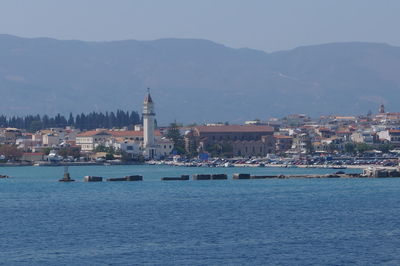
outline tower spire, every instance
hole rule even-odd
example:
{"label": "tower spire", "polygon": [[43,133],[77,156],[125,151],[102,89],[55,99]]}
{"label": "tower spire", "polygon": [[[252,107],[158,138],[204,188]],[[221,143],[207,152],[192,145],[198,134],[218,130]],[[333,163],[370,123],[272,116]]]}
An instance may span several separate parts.
{"label": "tower spire", "polygon": [[153,101],[150,95],[150,88],[147,88],[147,92],[144,102],[145,104],[149,103],[153,103]]}
{"label": "tower spire", "polygon": [[385,113],[385,107],[383,103],[380,105],[379,112],[380,113]]}

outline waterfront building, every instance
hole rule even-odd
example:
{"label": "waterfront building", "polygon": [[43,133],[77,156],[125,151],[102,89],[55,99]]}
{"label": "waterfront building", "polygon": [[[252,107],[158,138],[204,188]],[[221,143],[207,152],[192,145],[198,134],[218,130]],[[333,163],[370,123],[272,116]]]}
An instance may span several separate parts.
{"label": "waterfront building", "polygon": [[390,143],[397,147],[400,147],[400,130],[396,129],[388,129],[390,130],[385,130],[377,133],[379,137],[379,140],[386,143]]}
{"label": "waterfront building", "polygon": [[20,129],[14,128],[5,128],[1,130],[0,135],[0,139],[2,144],[15,144],[16,139],[22,136],[22,132]]}
{"label": "waterfront building", "polygon": [[276,135],[274,136],[275,140],[275,151],[278,153],[283,153],[287,151],[292,148],[293,141],[293,137],[284,135]]}
{"label": "waterfront building", "polygon": [[198,152],[208,151],[209,152],[221,146],[221,152],[223,152],[224,147],[231,156],[264,156],[275,151],[275,144],[273,135],[274,129],[268,126],[248,125],[215,125],[213,126],[194,126],[185,136],[185,142],[187,151],[191,147],[196,146]]}
{"label": "waterfront building", "polygon": [[373,144],[377,142],[378,142],[378,134],[369,130],[362,130],[364,131],[360,131],[354,132],[351,136],[351,138],[352,142],[356,143],[360,143]]}
{"label": "waterfront building", "polygon": [[46,154],[39,152],[25,152],[22,154],[21,161],[33,162],[38,161],[42,161],[44,159],[44,155]]}

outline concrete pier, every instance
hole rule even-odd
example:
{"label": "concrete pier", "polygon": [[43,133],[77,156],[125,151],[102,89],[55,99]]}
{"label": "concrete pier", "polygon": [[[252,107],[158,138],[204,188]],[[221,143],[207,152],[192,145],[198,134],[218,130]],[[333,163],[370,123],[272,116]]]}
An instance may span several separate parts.
{"label": "concrete pier", "polygon": [[266,179],[271,178],[275,178],[278,176],[268,175],[252,175],[251,174],[250,179]]}
{"label": "concrete pier", "polygon": [[303,174],[285,175],[279,174],[281,175],[259,175],[241,174],[237,173],[233,175],[233,179],[235,180],[244,179],[279,179],[300,178],[347,178],[362,177],[366,177],[361,174],[347,174],[343,172],[336,172],[338,173],[326,174]]}
{"label": "concrete pier", "polygon": [[84,178],[84,182],[101,182],[103,181],[103,177],[93,176],[85,176]]}
{"label": "concrete pier", "polygon": [[209,174],[196,174],[192,176],[192,179],[195,180],[211,180],[211,175]]}
{"label": "concrete pier", "polygon": [[213,174],[211,177],[212,180],[226,180],[228,179],[227,174]]}
{"label": "concrete pier", "polygon": [[181,175],[181,177],[164,177],[160,179],[163,181],[185,181],[189,180],[189,175]]}
{"label": "concrete pier", "polygon": [[250,174],[236,173],[234,174],[233,175],[233,179],[250,179],[251,177],[251,175]]}
{"label": "concrete pier", "polygon": [[143,176],[137,175],[130,175],[132,176],[127,176],[120,178],[108,178],[105,180],[110,181],[141,181],[143,180]]}

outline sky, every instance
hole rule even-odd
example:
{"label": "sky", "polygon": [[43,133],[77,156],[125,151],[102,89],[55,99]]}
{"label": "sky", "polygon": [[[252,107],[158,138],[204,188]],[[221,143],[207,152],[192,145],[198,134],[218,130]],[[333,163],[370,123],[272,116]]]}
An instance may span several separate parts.
{"label": "sky", "polygon": [[400,1],[396,0],[195,0],[0,0],[0,34],[9,34],[24,37],[49,37],[59,39],[70,39],[94,41],[105,41],[130,39],[141,40],[151,40],[163,38],[188,38],[205,39],[236,48],[248,47],[269,52],[291,49],[300,46],[334,42],[361,41],[386,43],[400,47],[399,21]]}

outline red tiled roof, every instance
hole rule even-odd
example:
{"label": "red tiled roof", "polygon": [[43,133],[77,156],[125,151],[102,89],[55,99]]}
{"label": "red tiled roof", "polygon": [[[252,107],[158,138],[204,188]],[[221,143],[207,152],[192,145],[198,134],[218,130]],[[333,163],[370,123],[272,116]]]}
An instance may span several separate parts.
{"label": "red tiled roof", "polygon": [[292,139],[292,137],[291,136],[281,135],[276,135],[273,137],[280,139]]}
{"label": "red tiled roof", "polygon": [[273,127],[268,126],[248,125],[220,125],[216,126],[198,126],[194,127],[195,129],[201,133],[227,133],[231,132],[233,133],[244,132],[249,133],[247,132],[258,133],[267,132],[269,133],[274,131]]}
{"label": "red tiled roof", "polygon": [[[81,137],[87,137],[94,136],[100,134],[107,134],[111,135],[115,137],[128,137],[135,136],[133,137],[143,136],[143,131],[132,131],[134,130],[121,131],[101,130],[97,131],[95,130],[91,130],[93,131],[88,131],[81,133],[76,136]],[[155,130],[154,134],[156,135],[154,136],[161,136],[161,134],[159,130]]]}
{"label": "red tiled roof", "polygon": [[[115,137],[128,137],[132,136],[136,137],[139,136],[143,136],[144,132],[142,131],[135,131],[131,130],[129,131],[108,131],[108,133],[109,133]],[[161,136],[161,134],[159,130],[155,130],[154,133],[155,136]]]}
{"label": "red tiled roof", "polygon": [[109,134],[107,130],[93,130],[89,131],[83,132],[77,135],[77,137],[86,137],[93,136],[101,134]]}

